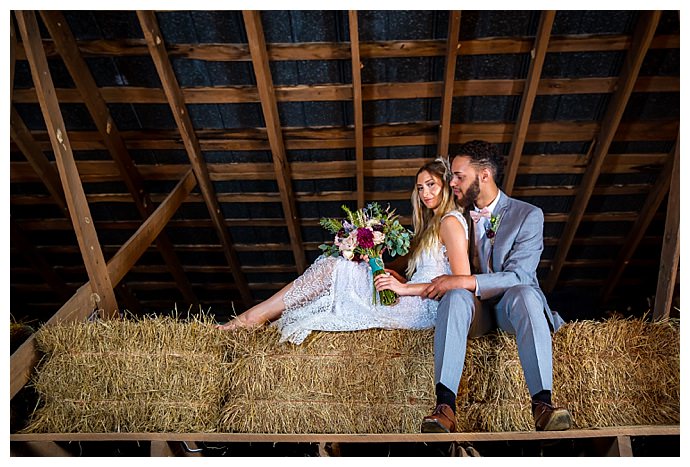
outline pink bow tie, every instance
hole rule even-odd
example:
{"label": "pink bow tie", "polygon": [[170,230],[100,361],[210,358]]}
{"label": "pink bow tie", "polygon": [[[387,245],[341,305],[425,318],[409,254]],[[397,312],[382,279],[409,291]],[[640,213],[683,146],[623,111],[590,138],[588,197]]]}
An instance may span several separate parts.
{"label": "pink bow tie", "polygon": [[472,210],[469,212],[472,219],[476,224],[482,217],[488,218],[492,217],[490,211],[486,208],[481,209],[483,210],[478,211]]}

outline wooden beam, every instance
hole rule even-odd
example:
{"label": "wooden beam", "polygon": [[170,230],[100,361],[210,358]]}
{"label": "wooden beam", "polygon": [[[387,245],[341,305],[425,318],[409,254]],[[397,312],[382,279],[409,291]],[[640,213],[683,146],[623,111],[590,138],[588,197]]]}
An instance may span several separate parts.
{"label": "wooden beam", "polygon": [[276,179],[280,192],[282,205],[288,229],[291,244],[298,272],[302,274],[306,268],[306,259],[302,242],[302,237],[297,216],[296,204],[293,192],[291,174],[282,133],[270,69],[267,50],[259,11],[242,10],[253,66],[258,89],[269,142],[272,154]]}
{"label": "wooden beam", "polygon": [[531,51],[531,61],[514,130],[503,184],[503,190],[507,195],[512,196],[515,179],[517,174],[534,103],[536,97],[549,40],[556,12],[552,10],[542,12],[535,40],[534,47]]}
{"label": "wooden beam", "polygon": [[351,10],[348,12],[351,55],[352,83],[352,91],[354,122],[355,152],[356,168],[357,205],[359,209],[364,208],[364,149],[363,128],[362,91],[361,72],[362,64],[360,59],[359,46],[358,20],[356,11]]}
{"label": "wooden beam", "polygon": [[631,47],[626,56],[619,79],[619,85],[610,102],[609,106],[603,119],[592,158],[583,179],[578,193],[572,207],[571,215],[564,229],[561,242],[558,247],[548,276],[544,286],[545,292],[550,292],[554,289],[576,233],[588,204],[606,155],[614,138],[646,53],[649,48],[661,15],[661,11],[644,11],[640,14]]}
{"label": "wooden beam", "polygon": [[14,90],[14,81],[16,61],[17,39],[14,23],[12,19],[12,15],[10,15],[10,55],[11,70],[10,77],[11,75],[10,86],[10,102],[12,102]]}
{"label": "wooden beam", "polygon": [[11,119],[10,134],[12,139],[20,149],[38,177],[43,183],[50,194],[52,199],[69,220],[69,211],[60,180],[60,176],[56,167],[52,165],[32,136],[30,131],[26,126],[14,106],[12,104],[11,109]]}
{"label": "wooden beam", "polygon": [[657,286],[656,290],[653,317],[655,321],[668,320],[672,306],[680,255],[680,149],[679,136],[673,158],[673,169],[666,213],[666,218]]}
{"label": "wooden beam", "polygon": [[640,243],[653,219],[654,219],[661,204],[668,193],[672,178],[675,156],[679,150],[679,143],[677,142],[674,149],[668,156],[662,172],[658,175],[655,183],[651,189],[640,211],[639,216],[630,231],[623,246],[620,250],[616,261],[611,269],[600,297],[602,303],[607,302],[621,277],[625,269]]}
{"label": "wooden beam", "polygon": [[[70,74],[98,130],[102,139],[117,167],[120,175],[131,195],[136,208],[144,220],[155,210],[150,198],[144,188],[143,181],[127,149],[124,141],[113,119],[87,64],[81,56],[74,37],[61,11],[42,11],[41,16],[45,25],[54,41],[55,46]],[[170,273],[179,285],[179,289],[185,299],[192,304],[199,303],[175,253],[172,242],[163,230],[156,241],[159,252],[168,266]]]}
{"label": "wooden beam", "polygon": [[438,137],[437,154],[441,156],[449,156],[449,144],[451,124],[452,104],[454,95],[456,67],[459,44],[459,36],[461,16],[461,11],[450,11],[448,34],[446,44],[444,76],[441,100],[441,111],[439,121]]}
{"label": "wooden beam", "polygon": [[[119,250],[107,264],[107,273],[112,283],[117,285],[151,244],[179,207],[183,200],[196,185],[196,179],[191,168],[169,195],[158,207],[154,213],[145,220],[134,234]],[[34,334],[13,353],[10,360],[10,399],[29,381],[32,371],[39,359]],[[44,325],[52,325],[60,323],[78,321],[90,316],[95,306],[90,282],[86,282]]]}
{"label": "wooden beam", "polygon": [[193,125],[173,69],[165,49],[163,38],[154,11],[136,11],[152,58],[162,84],[174,118],[176,122],[200,189],[217,233],[223,246],[223,252],[232,270],[234,280],[240,289],[245,306],[249,307],[253,300],[244,275],[241,270],[239,262],[230,233],[225,224],[208,171]]}
{"label": "wooden beam", "polygon": [[68,137],[55,92],[46,57],[43,50],[37,21],[34,13],[29,11],[16,11],[16,17],[30,66],[32,77],[37,89],[42,112],[47,126],[58,167],[62,184],[75,232],[93,291],[97,296],[103,317],[116,317],[118,313],[117,304],[110,279],[107,273],[106,265],[76,166]]}

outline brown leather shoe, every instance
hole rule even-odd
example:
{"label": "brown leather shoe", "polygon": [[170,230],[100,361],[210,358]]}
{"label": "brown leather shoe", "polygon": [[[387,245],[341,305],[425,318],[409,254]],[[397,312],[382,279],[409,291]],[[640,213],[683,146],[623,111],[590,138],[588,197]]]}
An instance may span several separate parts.
{"label": "brown leather shoe", "polygon": [[421,432],[426,433],[450,433],[456,431],[455,415],[450,406],[446,404],[438,404],[431,415],[424,417],[421,427]]}
{"label": "brown leather shoe", "polygon": [[535,421],[535,426],[537,431],[559,431],[571,429],[572,423],[571,416],[568,410],[564,408],[551,405],[544,402],[537,402],[533,410],[533,414]]}

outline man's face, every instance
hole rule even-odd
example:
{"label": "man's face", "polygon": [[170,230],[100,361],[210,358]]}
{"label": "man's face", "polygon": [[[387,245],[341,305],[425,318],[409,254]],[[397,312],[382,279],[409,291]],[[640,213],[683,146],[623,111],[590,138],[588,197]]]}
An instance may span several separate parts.
{"label": "man's face", "polygon": [[470,208],[474,205],[480,192],[479,174],[471,164],[471,159],[467,156],[458,156],[453,159],[451,168],[453,176],[450,182],[450,185],[459,202],[464,206]]}

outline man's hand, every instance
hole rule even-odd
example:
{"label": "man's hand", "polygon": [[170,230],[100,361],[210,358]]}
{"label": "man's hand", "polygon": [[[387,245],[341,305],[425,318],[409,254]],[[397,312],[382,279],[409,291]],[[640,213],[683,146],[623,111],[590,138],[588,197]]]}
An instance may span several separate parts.
{"label": "man's hand", "polygon": [[470,290],[469,284],[474,281],[472,276],[450,275],[442,275],[433,279],[420,296],[427,298],[440,300],[449,290],[463,288]]}

